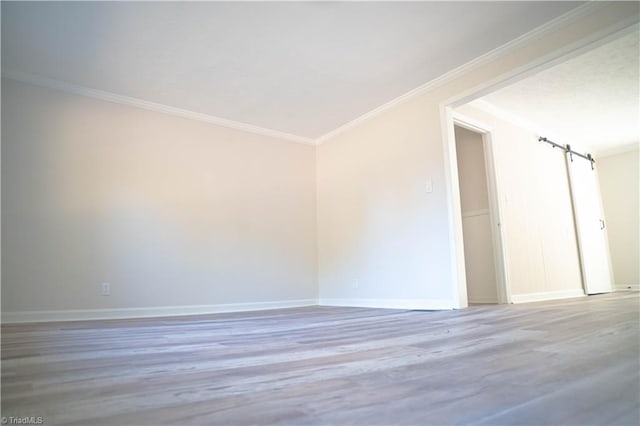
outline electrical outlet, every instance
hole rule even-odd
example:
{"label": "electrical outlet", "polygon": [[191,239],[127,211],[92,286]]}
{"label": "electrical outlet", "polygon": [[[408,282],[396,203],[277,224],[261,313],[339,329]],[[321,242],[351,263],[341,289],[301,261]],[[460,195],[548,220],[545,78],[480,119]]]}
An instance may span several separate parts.
{"label": "electrical outlet", "polygon": [[102,296],[109,296],[110,294],[110,283],[102,283],[101,286],[101,292]]}
{"label": "electrical outlet", "polygon": [[358,279],[354,279],[352,282],[352,288],[356,289],[359,288],[359,281]]}

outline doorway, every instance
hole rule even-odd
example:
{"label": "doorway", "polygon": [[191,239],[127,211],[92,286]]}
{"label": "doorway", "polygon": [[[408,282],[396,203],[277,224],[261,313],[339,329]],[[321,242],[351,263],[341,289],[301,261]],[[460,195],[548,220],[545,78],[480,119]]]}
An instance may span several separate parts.
{"label": "doorway", "polygon": [[[534,223],[542,224],[547,236],[558,237],[562,244],[554,244],[555,238],[549,238],[549,245],[528,243],[540,238],[533,233],[541,226],[524,230],[521,225],[512,221],[512,211],[519,211],[526,215],[539,209],[540,204],[531,204],[532,210],[524,202],[515,210],[510,195],[520,194],[514,185],[514,192],[499,191],[499,201],[503,207],[509,206],[508,217],[504,208],[501,213],[510,221],[503,227],[494,225],[492,234],[499,233],[503,251],[502,257],[495,256],[495,263],[503,259],[504,269],[504,291],[506,295],[506,303],[515,303],[583,296],[587,294],[611,291],[611,284],[607,285],[604,279],[612,274],[600,266],[594,276],[598,277],[593,286],[582,278],[589,274],[594,265],[590,259],[597,258],[601,261],[610,255],[602,250],[602,238],[606,233],[607,226],[603,221],[575,218],[572,212],[562,208],[563,216],[556,216],[553,204],[545,213],[552,213],[554,228],[545,227],[547,222],[536,219]],[[537,90],[547,85],[539,83],[533,86],[533,90],[524,95],[522,90],[512,93],[513,104],[506,103],[507,98],[498,96],[488,101],[483,99],[495,92],[572,60],[632,33],[637,34],[637,24],[625,24],[597,36],[582,39],[572,46],[570,51],[557,51],[542,60],[531,62],[510,74],[496,76],[492,81],[477,86],[443,101],[440,105],[446,171],[450,225],[451,251],[452,296],[454,309],[464,308],[468,305],[466,270],[464,234],[461,214],[460,193],[454,125],[460,125],[457,119],[458,112],[453,110],[474,101],[483,102],[484,108],[480,108],[480,104],[474,105],[483,112],[478,117],[490,116],[528,133],[532,144],[542,133],[560,141],[578,141],[584,144],[583,137],[559,137],[553,126],[543,127],[538,121],[536,114],[549,109],[542,107],[535,109],[535,105],[550,105],[554,102],[533,102],[530,93],[543,97],[545,93],[557,93]],[[510,162],[509,155],[503,156],[502,149],[508,144],[501,137],[497,142],[500,147],[500,173],[496,185],[498,189],[511,188],[513,182],[505,180],[511,172],[502,174],[504,161]],[[571,238],[582,238],[578,234],[583,231],[574,226],[576,221],[589,224],[591,233],[596,234],[595,225],[600,236],[591,235],[583,239],[585,248],[590,252],[583,255],[579,250],[580,241],[571,243]],[[571,128],[590,128],[589,123],[598,123],[602,121],[600,116],[585,121],[585,114],[577,114],[572,110],[573,115],[581,120],[583,124]],[[517,114],[514,104],[534,105],[534,113]],[[542,179],[531,185],[535,189],[543,187],[550,177],[543,169],[537,176]],[[521,229],[530,235],[526,242],[515,238],[512,229]],[[570,208],[580,203],[569,192],[562,202]],[[598,111],[606,110],[599,99],[580,103],[598,106]],[[486,138],[491,136],[486,129],[474,129],[472,125],[469,129],[482,134]],[[596,138],[597,142],[610,141],[610,135],[606,133]],[[550,201],[544,192],[531,192],[538,197]],[[586,61],[598,65],[610,63],[609,61]],[[484,146],[488,160],[495,155]],[[585,94],[600,93],[596,90],[580,90]],[[633,75],[633,72],[617,73],[608,75]],[[592,78],[593,72],[585,77],[591,81],[602,81]],[[565,82],[574,82],[573,73],[564,73],[573,77]],[[489,178],[496,173],[487,168]],[[578,193],[581,188],[565,188]],[[520,286],[524,282],[529,282],[537,285]],[[584,67],[573,67],[582,71],[590,68]],[[597,249],[599,255],[592,254],[591,249]],[[617,54],[622,49],[610,49]],[[528,268],[519,268],[519,264],[525,264]],[[598,240],[597,244],[590,243],[591,239]],[[553,171],[564,172],[566,177],[567,169]],[[511,296],[511,283],[515,292]],[[520,251],[520,247],[532,249]],[[570,178],[574,171],[569,168]],[[501,130],[496,129],[496,138]],[[578,182],[579,186],[589,182]],[[587,211],[580,207],[580,213]],[[495,217],[501,217],[498,210]],[[616,192],[622,188],[618,184]],[[576,90],[565,93],[578,93]],[[591,172],[591,181],[595,176]],[[625,120],[626,124],[634,121]],[[571,259],[566,259],[569,252]]]}
{"label": "doorway", "polygon": [[492,159],[490,131],[459,116],[454,119],[454,129],[460,200],[467,301],[468,304],[488,304],[509,303],[504,265],[500,224],[495,185],[495,172]]}

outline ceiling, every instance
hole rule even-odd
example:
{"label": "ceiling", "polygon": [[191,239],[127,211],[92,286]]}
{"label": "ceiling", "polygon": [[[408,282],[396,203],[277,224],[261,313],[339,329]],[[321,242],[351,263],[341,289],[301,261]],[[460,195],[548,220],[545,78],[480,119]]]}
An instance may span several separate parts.
{"label": "ceiling", "polygon": [[2,67],[5,72],[24,73],[143,100],[312,139],[316,138],[445,73],[579,6],[581,2],[516,2],[509,2],[77,2],[2,2]]}
{"label": "ceiling", "polygon": [[624,147],[637,146],[640,140],[640,37],[636,26],[635,30],[610,42],[482,98],[485,105],[504,111],[535,128],[545,136],[561,144],[571,144],[596,154],[605,154]]}

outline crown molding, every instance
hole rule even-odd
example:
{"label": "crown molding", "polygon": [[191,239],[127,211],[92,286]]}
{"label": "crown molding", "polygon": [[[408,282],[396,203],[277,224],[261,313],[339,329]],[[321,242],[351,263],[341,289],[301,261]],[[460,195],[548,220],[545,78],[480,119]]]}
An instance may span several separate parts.
{"label": "crown molding", "polygon": [[[527,120],[483,99],[477,99],[467,104],[470,107],[486,113],[513,125],[529,131],[536,136],[543,136],[556,140],[562,140],[561,136],[548,129],[546,129],[534,122]],[[581,146],[581,148],[591,153],[595,157],[601,158],[640,150],[640,142],[633,142],[617,146],[607,148],[595,149],[589,146]]]}
{"label": "crown molding", "polygon": [[610,148],[598,150],[595,150],[593,154],[600,159],[618,155],[634,152],[637,154],[640,150],[640,142],[632,143]]}
{"label": "crown molding", "polygon": [[558,137],[549,130],[544,128],[538,124],[523,118],[495,105],[481,98],[472,101],[467,104],[468,106],[484,112],[520,128],[527,130],[538,136],[544,135],[551,138]]}
{"label": "crown molding", "polygon": [[233,129],[278,139],[310,145],[316,145],[313,139],[275,130],[235,121],[171,106],[122,95],[106,91],[85,87],[38,75],[9,70],[2,70],[2,77],[28,84],[47,88],[69,93],[120,104],[194,120]]}
{"label": "crown molding", "polygon": [[323,135],[316,139],[316,144],[319,145],[335,136],[348,130],[394,107],[446,84],[482,66],[523,47],[532,41],[543,37],[565,26],[606,6],[606,2],[590,1],[582,5],[488,52],[394,99]]}
{"label": "crown molding", "polygon": [[588,2],[476,58],[435,78],[416,88],[314,139],[205,114],[109,92],[85,87],[37,75],[9,70],[2,70],[3,77],[29,84],[139,108],[204,122],[211,124],[243,131],[269,137],[310,145],[319,145],[335,136],[344,132],[392,108],[444,85],[484,65],[521,48],[530,42],[543,37],[562,27],[606,6],[607,2],[593,1]]}

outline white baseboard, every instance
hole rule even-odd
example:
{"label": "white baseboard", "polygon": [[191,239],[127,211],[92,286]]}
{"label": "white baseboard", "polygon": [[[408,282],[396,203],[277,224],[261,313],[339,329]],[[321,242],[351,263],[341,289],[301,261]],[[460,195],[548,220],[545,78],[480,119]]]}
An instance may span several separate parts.
{"label": "white baseboard", "polygon": [[352,307],[375,308],[393,309],[416,310],[449,310],[453,309],[453,301],[446,299],[379,299],[351,298],[320,298],[318,304],[322,306],[341,306]]}
{"label": "white baseboard", "polygon": [[577,289],[575,290],[556,291],[548,292],[531,293],[525,294],[515,295],[511,295],[511,299],[512,303],[523,303],[539,301],[552,300],[560,299],[582,297],[586,295],[582,289]]}
{"label": "white baseboard", "polygon": [[317,299],[301,299],[295,300],[226,304],[173,306],[130,308],[100,309],[72,310],[38,311],[2,312],[2,324],[65,321],[73,321],[158,317],[196,315],[205,314],[252,311],[287,308],[317,305]]}
{"label": "white baseboard", "polygon": [[499,304],[499,300],[492,298],[469,298],[467,303],[480,304]]}
{"label": "white baseboard", "polygon": [[616,284],[615,287],[615,291],[640,291],[640,284]]}

